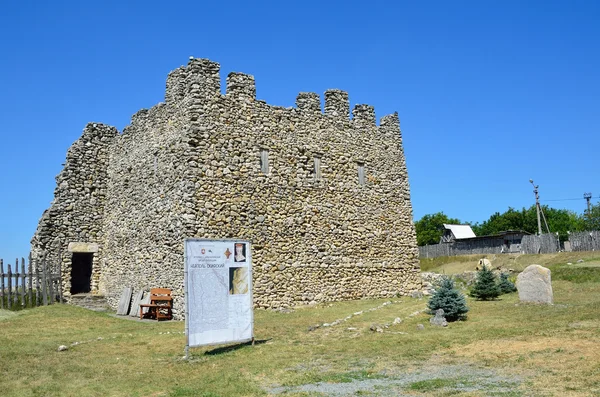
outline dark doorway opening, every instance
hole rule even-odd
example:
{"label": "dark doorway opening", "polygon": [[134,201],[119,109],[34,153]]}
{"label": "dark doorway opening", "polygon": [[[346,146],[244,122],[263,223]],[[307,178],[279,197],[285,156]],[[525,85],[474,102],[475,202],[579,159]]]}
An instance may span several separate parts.
{"label": "dark doorway opening", "polygon": [[83,293],[87,293],[91,291],[91,279],[92,271],[93,253],[73,253],[72,258],[71,281],[71,288],[70,290],[71,294]]}

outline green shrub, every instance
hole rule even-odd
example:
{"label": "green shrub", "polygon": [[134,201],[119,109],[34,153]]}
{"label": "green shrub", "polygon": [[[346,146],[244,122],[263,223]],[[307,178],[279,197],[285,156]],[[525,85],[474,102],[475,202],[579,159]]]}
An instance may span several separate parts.
{"label": "green shrub", "polygon": [[492,271],[488,268],[484,266],[477,274],[477,279],[474,285],[471,290],[470,295],[478,300],[492,300],[498,297],[501,293],[499,288],[496,282],[496,277]]}
{"label": "green shrub", "polygon": [[466,320],[466,315],[468,309],[464,295],[455,288],[454,283],[451,279],[444,277],[439,286],[430,298],[427,305],[429,314],[435,314],[435,311],[439,309],[443,309],[445,318],[449,322],[460,320]]}
{"label": "green shrub", "polygon": [[508,274],[506,273],[500,273],[500,279],[499,277],[498,287],[500,291],[501,294],[505,294],[510,293],[517,291],[517,289],[515,285],[512,281],[508,279]]}

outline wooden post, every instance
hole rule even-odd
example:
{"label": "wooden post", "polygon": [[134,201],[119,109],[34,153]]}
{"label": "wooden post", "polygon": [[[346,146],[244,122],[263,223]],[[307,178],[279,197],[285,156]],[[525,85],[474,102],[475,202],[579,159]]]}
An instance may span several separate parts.
{"label": "wooden post", "polygon": [[55,300],[54,287],[54,281],[52,271],[52,265],[48,266],[46,266],[46,271],[48,272],[48,276],[47,278],[49,282],[49,298],[48,300],[49,304],[54,304]]}
{"label": "wooden post", "polygon": [[36,300],[35,305],[36,307],[40,305],[41,303],[41,292],[40,273],[39,260],[36,260]]}
{"label": "wooden post", "polygon": [[46,306],[48,305],[47,286],[47,272],[46,261],[45,256],[42,261],[42,293],[43,305]]}
{"label": "wooden post", "polygon": [[33,307],[37,306],[32,303],[33,296],[32,291],[32,280],[33,276],[32,261],[32,257],[30,252],[29,256],[28,273],[28,297],[29,307]]}
{"label": "wooden post", "polygon": [[25,262],[24,258],[21,258],[21,306],[25,308],[25,297],[26,283]]}
{"label": "wooden post", "polygon": [[57,270],[57,274],[58,280],[57,285],[58,291],[57,296],[58,294],[59,302],[63,304],[63,292],[62,273],[62,269],[63,265],[62,258],[62,250],[63,249],[59,250],[59,256],[58,254],[59,260]]}
{"label": "wooden post", "polygon": [[15,309],[18,306],[19,296],[18,286],[19,282],[19,275],[20,277],[19,270],[19,261],[17,257],[15,260],[15,272],[14,276],[15,280],[14,289],[15,287],[14,296],[14,305]]}
{"label": "wooden post", "polygon": [[3,261],[4,260],[0,259],[0,309],[4,309],[5,284],[4,281],[5,274],[4,273]]}
{"label": "wooden post", "polygon": [[63,290],[62,268],[62,267],[62,258],[60,263],[58,271],[59,283],[59,295],[60,303],[64,303]]}
{"label": "wooden post", "polygon": [[12,275],[11,266],[12,265],[8,264],[8,271],[7,275],[8,283],[8,309],[10,310],[12,307]]}

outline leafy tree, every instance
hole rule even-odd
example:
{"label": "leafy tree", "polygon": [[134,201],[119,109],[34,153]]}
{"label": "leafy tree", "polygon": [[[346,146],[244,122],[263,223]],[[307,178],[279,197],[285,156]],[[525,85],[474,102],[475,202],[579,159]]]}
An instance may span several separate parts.
{"label": "leafy tree", "polygon": [[417,238],[417,244],[420,246],[431,244],[438,244],[443,233],[443,224],[460,224],[459,219],[450,218],[442,212],[439,212],[434,214],[428,214],[422,217],[419,221],[415,222],[415,226]]}
{"label": "leafy tree", "polygon": [[[536,205],[533,205],[528,208],[524,208],[520,211],[510,207],[503,213],[496,212],[487,220],[481,224],[477,224],[472,227],[477,236],[490,235],[509,230],[522,230],[534,234],[538,233]],[[542,206],[543,211],[551,232],[553,233],[558,232],[559,236],[562,241],[568,239],[568,231],[579,231],[584,229],[584,223],[582,218],[575,212],[563,209],[556,209],[546,206]],[[543,230],[545,233],[546,230],[542,219]],[[599,209],[598,215],[600,215]]]}
{"label": "leafy tree", "polygon": [[500,295],[500,290],[496,282],[496,277],[492,271],[484,265],[478,272],[476,281],[471,290],[470,295],[478,300],[492,300],[496,298]]}
{"label": "leafy tree", "polygon": [[514,283],[508,279],[508,274],[506,273],[500,273],[500,278],[498,283],[498,287],[501,293],[501,294],[505,294],[510,293],[517,291],[517,289]]}
{"label": "leafy tree", "polygon": [[592,205],[590,211],[585,213],[582,219],[583,225],[582,230],[592,231],[590,230],[600,230],[600,201],[596,205]]}
{"label": "leafy tree", "polygon": [[448,277],[444,277],[439,286],[430,298],[427,305],[429,314],[435,314],[435,311],[439,309],[443,309],[445,318],[449,322],[460,320],[466,320],[468,309],[464,295],[456,289],[452,280]]}

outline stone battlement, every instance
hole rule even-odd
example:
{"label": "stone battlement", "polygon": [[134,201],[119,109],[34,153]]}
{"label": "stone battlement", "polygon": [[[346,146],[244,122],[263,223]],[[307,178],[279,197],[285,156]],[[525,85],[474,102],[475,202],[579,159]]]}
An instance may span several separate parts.
{"label": "stone battlement", "polygon": [[[208,101],[217,100],[223,97],[221,93],[221,83],[219,74],[220,64],[206,59],[192,58],[187,65],[174,70],[167,77],[165,101],[169,107],[178,108],[187,98],[204,99]],[[308,92],[302,92],[298,94],[296,101],[297,110],[313,114],[321,113],[327,116],[350,121],[350,106],[348,93],[338,89],[329,89],[324,94],[324,112],[321,111],[321,98],[318,93]],[[249,102],[256,100],[256,83],[253,75],[237,72],[232,72],[227,75],[225,97],[238,101]],[[352,121],[375,125],[376,121],[374,107],[366,104],[357,104],[352,111]]]}

